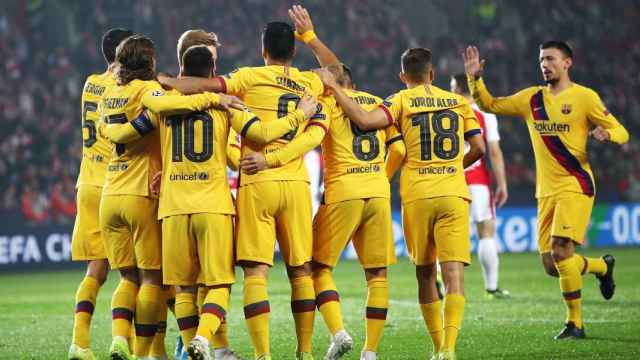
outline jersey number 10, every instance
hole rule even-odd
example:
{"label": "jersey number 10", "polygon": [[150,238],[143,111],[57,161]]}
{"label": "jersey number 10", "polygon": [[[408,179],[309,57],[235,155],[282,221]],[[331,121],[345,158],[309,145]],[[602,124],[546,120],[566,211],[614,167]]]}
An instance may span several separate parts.
{"label": "jersey number 10", "polygon": [[[179,115],[168,117],[171,125],[172,141],[172,162],[183,162],[183,154],[189,160],[193,162],[204,162],[210,159],[213,154],[214,148],[213,120],[210,115],[204,112],[195,112],[185,115]],[[197,152],[195,146],[195,125],[197,121],[202,121],[202,146],[200,152]]]}

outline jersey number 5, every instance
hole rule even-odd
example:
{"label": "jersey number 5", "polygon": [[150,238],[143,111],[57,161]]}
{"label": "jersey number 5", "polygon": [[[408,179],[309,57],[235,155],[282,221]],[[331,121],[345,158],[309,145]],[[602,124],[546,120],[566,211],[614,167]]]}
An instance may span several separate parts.
{"label": "jersey number 5", "polygon": [[87,136],[85,140],[83,133],[83,147],[89,148],[93,146],[97,140],[96,135],[96,128],[95,121],[87,119],[87,112],[97,112],[97,103],[93,102],[85,101],[83,104],[82,123],[82,127],[87,130]]}
{"label": "jersey number 5", "polygon": [[[214,149],[213,119],[206,112],[194,112],[186,115],[178,115],[167,118],[171,123],[172,143],[172,162],[181,162],[184,154],[189,161],[196,162],[204,162],[212,157]],[[198,121],[202,122],[202,144],[201,151],[197,152],[195,148],[195,125]]]}
{"label": "jersey number 5", "polygon": [[[435,133],[433,140],[433,152],[439,159],[448,160],[454,159],[459,154],[460,148],[460,142],[457,133],[459,126],[459,119],[458,114],[449,109],[436,112],[421,113],[416,115],[412,118],[412,126],[419,126],[420,130],[421,160],[427,161],[432,159],[432,146],[431,131]],[[449,120],[449,125],[445,128],[444,118]],[[449,149],[445,149],[445,143],[450,142]]]}

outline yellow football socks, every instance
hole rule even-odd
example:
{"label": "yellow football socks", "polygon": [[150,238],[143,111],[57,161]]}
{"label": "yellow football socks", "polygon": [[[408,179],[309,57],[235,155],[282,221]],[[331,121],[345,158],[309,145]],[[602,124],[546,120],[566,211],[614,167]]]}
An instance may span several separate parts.
{"label": "yellow football socks", "polygon": [[607,265],[603,259],[604,258],[595,258],[583,257],[579,255],[574,255],[574,258],[576,258],[576,263],[581,264],[580,260],[583,260],[585,269],[581,272],[584,274],[586,272],[597,275],[604,275],[607,270]]}
{"label": "yellow football socks", "polygon": [[447,294],[444,298],[444,332],[443,351],[455,352],[456,342],[459,330],[460,330],[464,314],[465,299],[464,296],[457,294]]}
{"label": "yellow football socks", "polygon": [[577,256],[572,257],[558,262],[555,264],[559,274],[559,281],[567,312],[567,321],[572,321],[577,328],[582,328],[581,301],[581,295],[582,279],[579,264],[577,263],[583,264],[581,257]]}
{"label": "yellow football socks", "polygon": [[212,341],[214,334],[224,319],[225,318],[229,300],[229,288],[215,288],[209,290],[203,304],[201,312],[199,325],[196,334],[205,338],[210,342]]}
{"label": "yellow football socks", "polygon": [[197,305],[199,313],[202,311],[202,307],[203,305],[208,292],[208,288],[204,286],[199,286],[197,289],[196,305]]}
{"label": "yellow football socks", "polygon": [[262,355],[270,355],[269,342],[269,327],[270,309],[267,291],[267,281],[265,277],[259,276],[247,276],[244,280],[243,298],[244,308],[244,313],[247,326],[254,348],[256,358]]}
{"label": "yellow football socks", "polygon": [[188,345],[195,335],[198,327],[199,319],[195,296],[194,294],[187,292],[181,292],[176,294],[175,313],[183,344]]}
{"label": "yellow football socks", "polygon": [[165,340],[167,321],[169,303],[175,298],[175,293],[172,286],[166,286],[162,288],[161,293],[158,317],[158,324],[156,333],[153,340],[149,354],[151,357],[160,358],[166,357]]}
{"label": "yellow football socks", "polygon": [[125,338],[129,338],[134,314],[136,306],[136,301],[138,290],[138,285],[132,282],[122,278],[112,296],[112,337],[120,336]]}
{"label": "yellow football socks", "polygon": [[425,323],[433,343],[433,354],[440,352],[443,344],[443,334],[444,328],[442,308],[442,302],[439,300],[425,304],[420,304],[420,306]]}
{"label": "yellow football socks", "polygon": [[377,348],[381,338],[388,311],[389,302],[387,278],[379,277],[368,280],[367,284],[368,292],[366,308],[366,324],[365,322],[366,336],[364,350],[366,351],[377,352]]}
{"label": "yellow football socks", "polygon": [[91,320],[94,310],[97,295],[100,288],[100,284],[94,277],[86,276],[79,285],[77,290],[75,299],[76,305],[74,319],[74,324],[72,340],[73,343],[82,348],[90,348],[90,340],[89,333]]}
{"label": "yellow football socks", "polygon": [[311,348],[316,305],[315,300],[314,284],[311,276],[302,276],[290,280],[292,289],[291,296],[291,308],[294,319],[298,344],[297,351],[304,352],[311,352]]}
{"label": "yellow football socks", "polygon": [[141,284],[136,301],[135,320],[135,344],[134,348],[136,356],[147,356],[157,330],[160,304],[162,302],[161,295],[161,286],[149,284]]}
{"label": "yellow football socks", "polygon": [[221,323],[218,328],[213,337],[211,344],[214,349],[229,348],[228,331],[226,317]]}
{"label": "yellow football socks", "polygon": [[313,278],[315,294],[316,296],[316,303],[326,325],[332,335],[335,335],[339,330],[343,330],[344,328],[338,293],[333,278],[331,270],[327,268],[314,272]]}

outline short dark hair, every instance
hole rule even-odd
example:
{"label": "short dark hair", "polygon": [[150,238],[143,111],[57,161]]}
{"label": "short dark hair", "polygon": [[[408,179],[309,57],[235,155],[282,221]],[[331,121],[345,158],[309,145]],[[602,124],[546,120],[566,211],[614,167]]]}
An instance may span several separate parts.
{"label": "short dark hair", "polygon": [[263,46],[269,57],[275,60],[283,61],[287,61],[293,58],[295,51],[295,39],[293,27],[289,24],[282,22],[270,22],[264,27],[262,34],[262,40]]}
{"label": "short dark hair", "polygon": [[215,66],[213,61],[211,52],[206,45],[196,45],[188,48],[184,53],[182,58],[183,70],[183,76],[207,77],[210,76]]}
{"label": "short dark hair", "polygon": [[346,85],[350,85],[352,88],[355,85],[353,80],[352,71],[350,67],[343,63],[342,66],[342,76],[340,80]]}
{"label": "short dark hair", "polygon": [[469,95],[470,93],[467,81],[467,75],[464,73],[459,73],[452,76],[452,78],[456,80],[456,84],[459,87],[463,95]]}
{"label": "short dark hair", "polygon": [[151,39],[143,35],[138,34],[129,37],[120,43],[116,49],[116,54],[115,59],[119,65],[117,75],[117,81],[119,85],[124,85],[135,79],[144,80],[153,80],[155,76],[154,59],[155,61],[155,46]]}
{"label": "short dark hair", "polygon": [[430,50],[425,48],[409,48],[401,55],[402,70],[411,80],[418,81],[425,81],[432,65],[432,54]]}
{"label": "short dark hair", "polygon": [[567,42],[558,40],[548,40],[550,41],[546,41],[540,45],[540,50],[546,49],[553,48],[560,50],[565,56],[570,58],[573,59],[573,51],[569,44]]}
{"label": "short dark hair", "polygon": [[116,49],[119,44],[125,39],[133,35],[133,33],[131,30],[120,28],[109,29],[103,36],[102,39],[102,52],[105,59],[108,64],[113,63],[115,59]]}

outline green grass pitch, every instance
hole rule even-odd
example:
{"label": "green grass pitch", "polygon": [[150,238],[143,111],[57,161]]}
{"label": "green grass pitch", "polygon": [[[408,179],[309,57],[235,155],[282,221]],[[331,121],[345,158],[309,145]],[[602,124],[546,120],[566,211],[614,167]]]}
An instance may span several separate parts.
{"label": "green grass pitch", "polygon": [[[536,254],[502,254],[501,259],[501,286],[512,292],[512,300],[484,300],[481,272],[477,262],[467,269],[465,282],[467,303],[462,331],[459,338],[457,354],[459,359],[640,359],[640,249],[609,249],[617,258],[616,274],[617,292],[611,302],[602,299],[593,275],[584,276],[583,309],[588,340],[557,342],[551,339],[562,326],[564,311],[557,280],[544,275]],[[71,335],[75,289],[84,274],[80,270],[58,272],[0,275],[0,359],[65,359]],[[413,266],[405,259],[390,269],[389,279],[391,300],[388,318],[379,352],[379,359],[427,359],[431,346],[416,301],[417,293]],[[271,306],[271,346],[274,359],[293,359],[295,338],[290,307],[290,290],[283,266],[279,263],[270,273],[269,291]],[[366,296],[366,285],[358,263],[346,260],[338,265],[335,276],[340,293],[346,326],[355,339],[355,350],[346,358],[357,359],[364,339],[363,308]],[[119,277],[114,271],[100,293],[91,329],[92,347],[99,359],[106,359],[110,338],[110,296]],[[242,293],[240,284],[233,288],[232,303],[228,318],[232,347],[247,359],[252,358],[252,351],[242,315]],[[313,350],[315,358],[321,360],[330,338],[321,318],[317,313]],[[175,321],[169,314],[167,340],[167,352],[172,353],[177,333]],[[590,250],[585,253],[593,257],[603,254],[604,250]]]}

